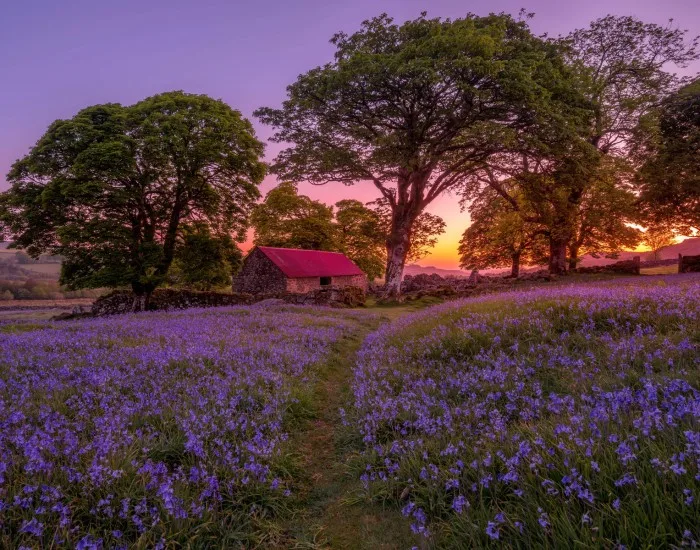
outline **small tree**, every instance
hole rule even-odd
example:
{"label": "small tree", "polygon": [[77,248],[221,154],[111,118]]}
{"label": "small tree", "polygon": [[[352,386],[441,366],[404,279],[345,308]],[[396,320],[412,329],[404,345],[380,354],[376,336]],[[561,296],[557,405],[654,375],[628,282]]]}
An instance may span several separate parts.
{"label": "small tree", "polygon": [[242,253],[230,235],[225,234],[220,236],[213,235],[206,224],[196,223],[183,227],[181,239],[177,246],[170,277],[175,284],[197,290],[210,290],[217,287],[230,286],[232,282],[232,276],[236,274],[242,265]]}
{"label": "small tree", "polygon": [[64,256],[60,281],[72,289],[130,285],[136,296],[134,308],[147,307],[150,293],[164,281],[175,255],[176,245],[184,224],[194,221],[206,222],[216,233],[232,233],[243,239],[249,211],[259,194],[257,187],[265,174],[265,166],[260,160],[264,147],[256,138],[249,122],[223,102],[201,95],[170,92],[150,97],[128,108],[117,104],[98,105],[84,109],[71,119],[55,121],[30,153],[14,165],[8,176],[12,188],[0,197],[0,227],[13,235],[18,245],[34,257],[46,252]]}
{"label": "small tree", "polygon": [[268,192],[263,202],[254,207],[251,217],[251,224],[255,231],[254,241],[255,245],[332,251],[337,249],[332,208],[318,201],[314,201],[307,196],[299,194],[296,184],[289,182],[283,182]]}
{"label": "small tree", "polygon": [[336,237],[340,250],[353,260],[371,281],[383,276],[386,259],[386,251],[385,247],[386,237],[385,228],[379,215],[374,211],[357,200],[343,200],[336,203],[335,219]]}
{"label": "small tree", "polygon": [[581,198],[575,221],[573,233],[568,245],[570,269],[575,269],[582,255],[590,254],[594,257],[604,256],[609,257],[616,257],[619,252],[626,249],[634,249],[642,239],[642,232],[630,224],[639,223],[640,217],[636,204],[636,196],[629,187],[618,180],[621,170],[613,165],[607,171],[599,168],[597,176],[586,188]]}
{"label": "small tree", "polygon": [[524,220],[524,207],[514,209],[510,203],[491,189],[486,187],[480,195],[469,204],[471,223],[463,234],[458,249],[461,269],[475,269],[511,267],[511,277],[518,278],[521,264],[536,265],[547,261],[547,241],[544,230],[540,226]]}
{"label": "small tree", "polygon": [[651,250],[653,254],[653,259],[656,260],[660,259],[660,252],[663,248],[671,245],[675,243],[675,237],[673,233],[664,227],[649,227],[644,233],[643,238],[644,242]]}

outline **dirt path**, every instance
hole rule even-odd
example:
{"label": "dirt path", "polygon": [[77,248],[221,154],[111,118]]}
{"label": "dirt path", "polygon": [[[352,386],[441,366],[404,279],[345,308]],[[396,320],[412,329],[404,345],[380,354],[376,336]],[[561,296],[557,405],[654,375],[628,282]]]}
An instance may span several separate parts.
{"label": "dirt path", "polygon": [[357,451],[357,441],[353,442],[348,439],[348,431],[342,427],[340,409],[347,406],[351,398],[352,371],[356,353],[367,334],[389,319],[385,318],[358,325],[354,334],[339,343],[321,372],[319,381],[314,389],[315,416],[294,437],[306,477],[302,491],[303,511],[287,526],[297,548],[368,549],[406,549],[419,544],[398,510],[369,503],[356,476],[348,472],[348,462]]}

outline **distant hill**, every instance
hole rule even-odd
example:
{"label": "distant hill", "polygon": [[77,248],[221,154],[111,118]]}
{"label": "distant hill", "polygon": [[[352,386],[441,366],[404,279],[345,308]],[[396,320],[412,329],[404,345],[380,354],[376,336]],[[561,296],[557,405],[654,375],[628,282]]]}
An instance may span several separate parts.
{"label": "distant hill", "polygon": [[[700,237],[687,238],[679,243],[662,248],[659,252],[658,259],[676,259],[678,254],[689,255],[700,255]],[[626,251],[620,253],[618,259],[596,258],[587,255],[582,258],[580,265],[585,267],[610,264],[618,261],[631,259],[636,256],[640,256],[642,260],[652,259],[652,253],[649,251]]]}
{"label": "distant hill", "polygon": [[[438,268],[433,266],[422,266],[415,264],[409,264],[404,269],[404,275],[409,275],[414,276],[420,274],[437,274],[443,277],[469,277],[471,270],[447,269]],[[510,269],[485,269],[483,270],[479,270],[479,273],[488,275],[489,274],[495,274],[507,271]]]}
{"label": "distant hill", "polygon": [[[700,255],[700,237],[687,238],[679,243],[663,248],[659,253],[659,259],[677,259],[678,254],[689,255]],[[470,271],[466,270],[444,269],[431,266],[422,266],[415,264],[410,264],[405,267],[404,274],[414,276],[420,274],[431,274],[435,273],[443,277],[469,277]],[[652,253],[649,251],[626,251],[620,252],[617,259],[599,258],[594,258],[589,255],[583,256],[580,265],[585,267],[603,265],[614,263],[618,261],[631,259],[636,256],[640,256],[643,261],[651,258]],[[482,274],[493,274],[502,273],[509,270],[505,269],[488,269],[478,271]],[[534,270],[541,269],[546,266],[532,267],[523,266],[522,271]]]}
{"label": "distant hill", "polygon": [[422,266],[415,264],[410,264],[405,266],[404,271],[404,275],[409,275],[414,276],[420,274],[437,274],[443,277],[468,277],[469,273],[462,270],[443,269],[432,266]]}

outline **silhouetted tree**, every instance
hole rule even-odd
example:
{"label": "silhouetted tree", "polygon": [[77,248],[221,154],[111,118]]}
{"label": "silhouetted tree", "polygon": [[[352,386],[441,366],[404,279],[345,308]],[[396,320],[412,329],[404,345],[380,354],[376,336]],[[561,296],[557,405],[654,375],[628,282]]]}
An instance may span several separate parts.
{"label": "silhouetted tree", "polygon": [[640,170],[639,179],[641,183],[641,203],[648,217],[656,224],[662,223],[681,232],[688,233],[694,229],[700,229],[700,79],[665,100],[653,118],[653,123],[645,128],[651,136],[644,151],[646,161]]}

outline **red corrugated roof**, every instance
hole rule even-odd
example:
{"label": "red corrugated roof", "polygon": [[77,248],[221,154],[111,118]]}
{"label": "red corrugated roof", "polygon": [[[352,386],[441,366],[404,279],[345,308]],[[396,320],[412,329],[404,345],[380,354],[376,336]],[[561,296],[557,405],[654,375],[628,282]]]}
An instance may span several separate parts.
{"label": "red corrugated roof", "polygon": [[346,276],[359,275],[363,273],[353,262],[342,253],[310,250],[267,247],[260,246],[256,247],[271,260],[288,278]]}

